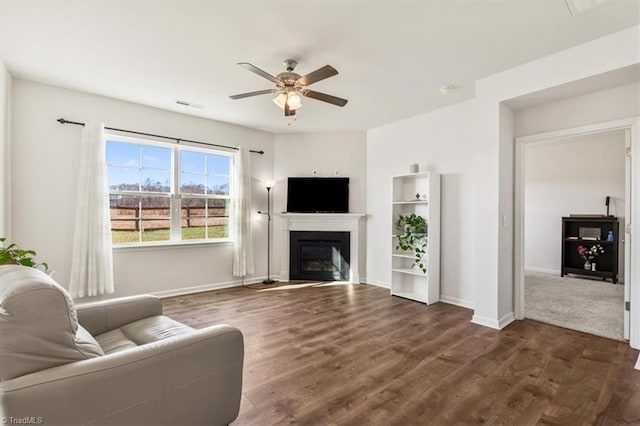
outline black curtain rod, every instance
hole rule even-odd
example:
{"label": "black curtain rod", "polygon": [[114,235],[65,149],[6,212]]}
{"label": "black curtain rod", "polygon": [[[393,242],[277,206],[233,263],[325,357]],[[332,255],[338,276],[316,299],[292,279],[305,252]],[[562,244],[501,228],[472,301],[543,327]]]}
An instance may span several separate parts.
{"label": "black curtain rod", "polygon": [[[218,147],[237,150],[240,149],[237,147],[229,146],[185,139],[154,134],[136,131],[121,129],[110,127],[105,127],[106,130],[110,130],[127,133],[133,134],[153,137],[167,139],[176,141],[176,143],[185,142],[202,145]],[[55,120],[61,124],[70,124],[84,126],[86,123],[70,121],[62,118]],[[260,154],[264,154],[264,151],[249,150],[249,152]]]}

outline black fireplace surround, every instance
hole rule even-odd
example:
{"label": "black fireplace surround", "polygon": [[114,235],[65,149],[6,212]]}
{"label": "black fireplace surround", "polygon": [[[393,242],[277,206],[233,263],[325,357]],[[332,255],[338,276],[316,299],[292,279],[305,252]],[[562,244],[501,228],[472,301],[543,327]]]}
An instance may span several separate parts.
{"label": "black fireplace surround", "polygon": [[350,232],[302,231],[290,231],[290,280],[306,280],[329,281],[349,280],[350,244]]}

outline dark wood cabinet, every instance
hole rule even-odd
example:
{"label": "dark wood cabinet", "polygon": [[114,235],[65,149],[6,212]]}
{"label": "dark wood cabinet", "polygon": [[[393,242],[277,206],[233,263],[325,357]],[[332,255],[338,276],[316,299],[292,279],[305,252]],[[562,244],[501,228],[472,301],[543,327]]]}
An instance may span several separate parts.
{"label": "dark wood cabinet", "polygon": [[[574,274],[611,279],[615,285],[618,280],[618,273],[619,223],[617,218],[613,217],[562,217],[562,253],[561,276],[568,274]],[[597,244],[604,250],[590,262],[595,264],[595,270],[588,270],[584,267],[585,261],[578,252],[578,247],[583,246],[589,249]],[[611,241],[608,237],[611,232],[614,237]]]}

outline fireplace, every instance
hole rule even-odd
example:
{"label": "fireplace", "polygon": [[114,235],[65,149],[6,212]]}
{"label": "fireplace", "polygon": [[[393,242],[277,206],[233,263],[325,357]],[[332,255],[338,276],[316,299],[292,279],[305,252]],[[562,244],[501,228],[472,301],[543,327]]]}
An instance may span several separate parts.
{"label": "fireplace", "polygon": [[290,231],[290,269],[289,280],[313,280],[324,281],[349,280],[350,263],[350,232],[305,231]]}
{"label": "fireplace", "polygon": [[286,255],[281,256],[282,262],[279,277],[281,281],[288,281],[294,278],[289,276],[293,269],[291,265],[292,261],[291,254],[298,252],[291,247],[297,247],[297,243],[293,244],[292,237],[295,232],[303,231],[312,232],[343,233],[349,235],[349,252],[342,255],[345,265],[349,269],[346,282],[360,283],[359,271],[360,249],[360,221],[365,215],[361,213],[275,213],[282,232],[281,245],[281,252]]}

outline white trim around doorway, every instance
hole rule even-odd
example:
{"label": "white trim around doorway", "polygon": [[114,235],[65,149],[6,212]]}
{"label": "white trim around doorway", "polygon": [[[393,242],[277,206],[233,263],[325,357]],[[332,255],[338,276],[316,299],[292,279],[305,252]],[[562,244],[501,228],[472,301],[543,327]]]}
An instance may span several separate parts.
{"label": "white trim around doorway", "polygon": [[[514,221],[514,310],[516,319],[524,319],[525,315],[524,308],[524,160],[525,144],[550,141],[572,137],[619,130],[627,130],[631,138],[631,200],[627,200],[631,205],[631,217],[627,219],[627,224],[637,229],[640,225],[640,116],[625,119],[600,123],[515,138],[515,153]],[[625,277],[625,286],[628,286],[630,306],[630,338],[629,342],[632,348],[640,349],[640,266],[640,235],[636,229],[631,240],[631,259],[624,259],[632,265],[630,277]]]}

